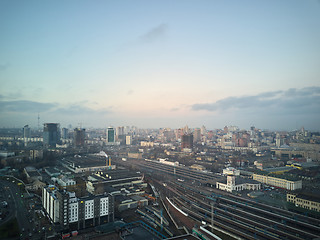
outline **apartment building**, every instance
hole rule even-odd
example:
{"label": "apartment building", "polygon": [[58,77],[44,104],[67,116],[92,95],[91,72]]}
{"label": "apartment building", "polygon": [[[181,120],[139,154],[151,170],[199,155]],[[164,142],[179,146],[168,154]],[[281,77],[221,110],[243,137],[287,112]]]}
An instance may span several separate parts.
{"label": "apartment building", "polygon": [[59,224],[65,228],[71,228],[80,229],[85,228],[88,226],[94,226],[99,225],[103,223],[110,222],[114,220],[114,198],[110,194],[92,195],[80,198],[77,198],[74,192],[69,192],[65,190],[59,190],[55,185],[50,185],[43,188],[42,197],[42,203],[45,210],[49,218],[52,223]]}

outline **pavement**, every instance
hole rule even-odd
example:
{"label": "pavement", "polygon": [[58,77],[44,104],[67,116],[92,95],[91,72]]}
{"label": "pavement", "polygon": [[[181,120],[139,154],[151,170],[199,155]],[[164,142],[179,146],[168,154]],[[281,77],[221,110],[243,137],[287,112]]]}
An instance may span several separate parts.
{"label": "pavement", "polygon": [[17,220],[20,232],[20,239],[27,239],[31,240],[44,239],[45,232],[41,228],[35,216],[34,210],[29,209],[28,202],[26,198],[28,194],[19,186],[17,181],[12,178],[5,178],[0,180],[0,190],[3,195],[6,196],[8,204],[8,209],[9,213],[4,220],[0,222],[0,225],[2,225],[14,218],[18,219]]}

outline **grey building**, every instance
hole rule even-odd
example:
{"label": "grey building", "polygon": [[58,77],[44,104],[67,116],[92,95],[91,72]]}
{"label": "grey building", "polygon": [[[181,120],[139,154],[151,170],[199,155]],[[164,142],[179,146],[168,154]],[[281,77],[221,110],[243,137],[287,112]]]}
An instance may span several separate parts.
{"label": "grey building", "polygon": [[90,195],[85,197],[77,198],[74,192],[70,192],[65,190],[59,190],[55,185],[50,185],[44,188],[43,187],[42,198],[42,202],[43,206],[46,211],[49,218],[51,222],[55,224],[59,224],[64,229],[83,229],[90,226],[96,226],[105,223],[109,222],[114,221],[114,198],[110,194]]}
{"label": "grey building", "polygon": [[56,147],[56,145],[59,141],[60,139],[59,124],[57,123],[46,123],[44,124],[43,135],[43,143],[44,147]]}

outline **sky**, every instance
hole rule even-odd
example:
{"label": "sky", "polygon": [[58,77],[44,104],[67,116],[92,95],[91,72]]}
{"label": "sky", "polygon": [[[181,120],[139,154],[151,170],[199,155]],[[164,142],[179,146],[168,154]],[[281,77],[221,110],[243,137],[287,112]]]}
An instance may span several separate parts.
{"label": "sky", "polygon": [[85,127],[134,126],[142,128],[178,128],[187,125],[195,128],[203,125],[210,129],[222,128],[226,125],[235,125],[241,128],[248,128],[253,125],[261,129],[278,130],[292,130],[302,128],[314,131],[320,131],[320,0],[265,0],[257,1],[185,0],[139,1],[123,0],[111,1],[103,0],[35,1],[1,0],[0,8],[0,127],[22,127],[27,124],[32,127],[38,127],[38,114],[40,125],[47,122],[58,122],[63,127],[68,125]]}

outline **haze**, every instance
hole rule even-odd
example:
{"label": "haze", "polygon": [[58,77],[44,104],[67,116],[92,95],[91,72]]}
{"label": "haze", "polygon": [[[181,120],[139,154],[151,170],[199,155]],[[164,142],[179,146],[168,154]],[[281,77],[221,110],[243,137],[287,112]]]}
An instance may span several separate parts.
{"label": "haze", "polygon": [[235,125],[245,128],[254,125],[264,129],[296,129],[302,126],[310,130],[319,130],[320,110],[320,5],[319,1],[164,1],[23,1],[1,0],[0,8],[0,127],[21,127],[26,124],[36,127],[39,115],[42,122],[58,122],[64,125],[68,124],[98,127],[129,125],[152,128],[163,127],[180,127],[187,124],[192,127],[221,128],[225,125]]}

